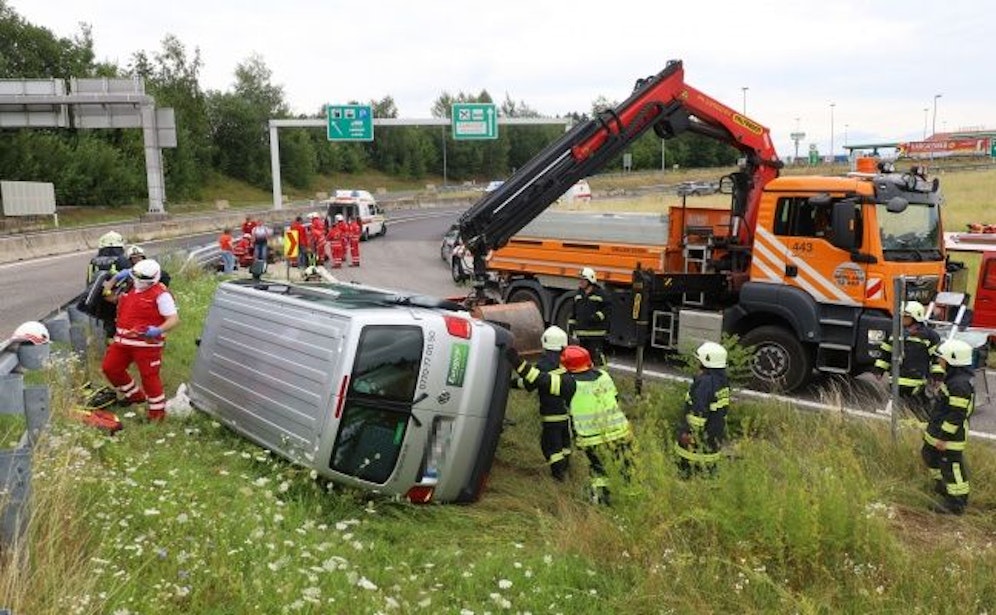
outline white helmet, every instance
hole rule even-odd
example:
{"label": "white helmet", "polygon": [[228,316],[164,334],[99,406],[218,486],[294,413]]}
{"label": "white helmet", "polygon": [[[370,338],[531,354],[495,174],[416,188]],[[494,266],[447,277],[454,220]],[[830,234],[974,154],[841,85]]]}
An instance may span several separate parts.
{"label": "white helmet", "polygon": [[340,222],[344,220],[344,218],[342,214],[335,214],[334,219],[335,222]]}
{"label": "white helmet", "polygon": [[590,283],[593,284],[597,283],[597,277],[595,272],[593,268],[589,267],[584,267],[580,273],[580,278],[586,280]]}
{"label": "white helmet", "polygon": [[145,258],[146,254],[143,248],[137,245],[132,245],[127,248],[126,253],[127,257],[132,258],[130,257],[140,256]]}
{"label": "white helmet", "polygon": [[908,315],[918,322],[923,322],[926,318],[926,311],[924,306],[920,302],[914,301],[906,301],[903,306],[903,314]]}
{"label": "white helmet", "polygon": [[12,341],[26,342],[37,345],[45,344],[50,341],[50,335],[46,326],[40,322],[36,321],[27,321],[18,326],[15,330],[12,337]]}
{"label": "white helmet", "polygon": [[704,368],[725,368],[727,365],[728,354],[726,349],[720,344],[713,342],[703,342],[694,353]]}
{"label": "white helmet", "polygon": [[541,337],[542,347],[546,350],[562,351],[568,344],[568,337],[566,332],[559,327],[554,325],[545,330]]}
{"label": "white helmet", "polygon": [[143,259],[134,265],[131,269],[131,275],[135,282],[135,286],[137,290],[143,290],[148,288],[160,281],[161,271],[160,265],[155,260],[149,259]]}
{"label": "white helmet", "polygon": [[952,339],[941,344],[937,350],[937,354],[947,362],[950,366],[970,366],[973,361],[973,349],[968,343],[962,340]]}
{"label": "white helmet", "polygon": [[98,241],[98,248],[124,247],[124,239],[122,235],[115,231],[109,231],[101,236]]}
{"label": "white helmet", "polygon": [[317,218],[321,216],[316,212],[308,212],[310,213],[306,214],[306,218],[311,219]]}

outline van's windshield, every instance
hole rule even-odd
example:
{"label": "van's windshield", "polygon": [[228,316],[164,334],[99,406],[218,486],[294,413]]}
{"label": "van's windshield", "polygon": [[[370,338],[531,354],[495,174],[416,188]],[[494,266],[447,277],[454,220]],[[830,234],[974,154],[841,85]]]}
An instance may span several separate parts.
{"label": "van's windshield", "polygon": [[389,479],[395,467],[409,421],[423,348],[423,332],[419,326],[372,325],[363,327],[330,464],[331,469],[382,485]]}

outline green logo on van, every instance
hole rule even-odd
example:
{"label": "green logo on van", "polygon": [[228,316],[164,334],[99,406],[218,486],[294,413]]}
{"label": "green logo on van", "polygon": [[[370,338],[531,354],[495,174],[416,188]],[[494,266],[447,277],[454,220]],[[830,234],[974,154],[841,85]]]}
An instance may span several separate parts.
{"label": "green logo on van", "polygon": [[446,381],[447,385],[462,387],[464,381],[469,351],[469,345],[465,343],[456,343],[452,345],[449,361],[449,367]]}

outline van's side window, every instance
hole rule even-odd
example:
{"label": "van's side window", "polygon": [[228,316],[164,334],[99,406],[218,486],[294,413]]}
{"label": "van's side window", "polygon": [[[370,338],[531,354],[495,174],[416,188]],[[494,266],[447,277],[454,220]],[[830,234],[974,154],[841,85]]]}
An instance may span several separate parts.
{"label": "van's side window", "polygon": [[332,469],[381,485],[389,479],[395,467],[411,413],[411,407],[422,357],[423,341],[422,328],[413,326],[366,326],[361,334],[350,385],[330,463]]}

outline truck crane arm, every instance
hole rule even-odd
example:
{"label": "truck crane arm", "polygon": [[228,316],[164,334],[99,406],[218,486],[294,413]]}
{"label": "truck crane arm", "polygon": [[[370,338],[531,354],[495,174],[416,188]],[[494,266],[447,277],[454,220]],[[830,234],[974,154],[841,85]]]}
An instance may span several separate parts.
{"label": "truck crane arm", "polygon": [[681,61],[670,61],[664,70],[650,78],[638,80],[633,93],[616,108],[600,111],[595,118],[576,126],[538,154],[496,190],[486,195],[463,214],[459,221],[461,239],[474,257],[475,284],[481,289],[486,275],[485,254],[499,248],[556,200],[575,182],[598,171],[650,128],[664,140],[688,131],[704,135],[737,148],[745,157],[745,172],[734,180],[733,218],[745,222],[733,231],[745,241],[756,220],[758,203],[763,186],[776,177],[782,165],[771,142],[768,129],[686,84]]}

